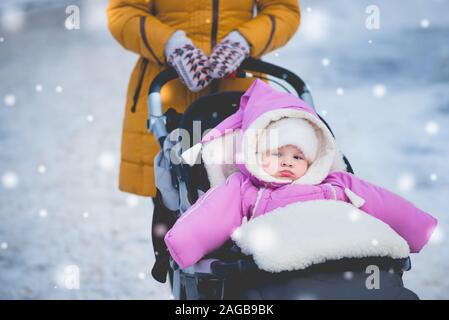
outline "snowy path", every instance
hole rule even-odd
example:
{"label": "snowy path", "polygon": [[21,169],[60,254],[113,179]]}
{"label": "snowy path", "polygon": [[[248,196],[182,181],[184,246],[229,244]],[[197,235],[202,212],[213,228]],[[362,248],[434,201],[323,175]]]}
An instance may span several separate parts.
{"label": "snowy path", "polygon": [[[83,17],[80,31],[68,31],[64,27],[65,9],[29,14],[15,33],[0,28],[0,67],[1,77],[0,96],[3,100],[0,106],[0,173],[2,180],[0,195],[0,298],[42,299],[75,298],[165,299],[169,297],[168,288],[154,281],[149,274],[153,259],[150,232],[152,204],[148,198],[136,197],[117,191],[117,181],[121,126],[127,81],[136,56],[123,50],[108,33],[104,16],[104,2],[83,1],[81,6]],[[439,233],[422,253],[412,257],[413,270],[404,277],[405,284],[424,298],[449,298],[449,279],[444,275],[449,266],[449,249],[443,245],[449,226],[446,202],[449,194],[448,162],[449,120],[449,43],[445,40],[449,27],[444,15],[449,7],[448,1],[413,2],[417,9],[394,19],[402,9],[397,1],[379,1],[383,18],[381,31],[367,31],[364,27],[366,1],[319,1],[303,0],[303,28],[285,48],[269,55],[268,60],[286,66],[302,76],[311,85],[317,108],[330,123],[342,148],[359,176],[402,194],[423,209],[433,213],[440,221]],[[80,290],[68,290],[61,281],[69,265],[78,266],[80,274]],[[430,28],[419,27],[422,18],[430,19]],[[318,22],[321,28],[304,27]],[[372,91],[377,83],[377,94],[377,98]]]}
{"label": "snowy path", "polygon": [[[149,198],[136,197],[120,192],[117,187],[118,163],[124,100],[128,78],[136,56],[120,48],[107,31],[104,18],[100,16],[98,21],[91,21],[96,17],[87,17],[79,31],[68,31],[64,27],[65,12],[63,8],[44,14],[34,14],[29,17],[20,32],[5,37],[0,49],[1,95],[14,94],[16,101],[13,106],[2,105],[0,117],[0,173],[14,172],[18,179],[17,188],[0,190],[0,242],[7,242],[7,250],[0,250],[0,298],[119,298],[164,299],[170,297],[167,288],[153,280],[149,273],[153,262],[150,230],[152,203]],[[80,273],[80,290],[67,290],[61,281],[70,265],[78,265]],[[96,7],[85,2],[81,8],[87,12],[94,11]],[[45,173],[39,173],[39,165],[45,166]],[[34,89],[39,83],[42,87],[41,93]],[[57,92],[58,85],[63,89]]]}

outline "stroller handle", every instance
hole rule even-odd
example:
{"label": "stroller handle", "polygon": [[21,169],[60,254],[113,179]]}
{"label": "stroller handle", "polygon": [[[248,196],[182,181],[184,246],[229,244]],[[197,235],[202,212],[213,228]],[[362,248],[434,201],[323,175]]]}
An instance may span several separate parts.
{"label": "stroller handle", "polygon": [[[166,120],[163,112],[161,95],[160,94],[162,87],[168,82],[179,77],[174,68],[171,67],[159,73],[153,80],[149,88],[148,95],[148,112],[149,116],[147,122],[147,127],[148,131],[154,134],[162,148],[162,143],[167,135],[167,131],[165,126]],[[309,105],[314,106],[311,94],[304,81],[298,76],[292,72],[284,68],[267,62],[252,58],[245,59],[237,70],[237,77],[242,78],[248,77],[247,75],[243,70],[255,72],[260,72],[283,80],[290,84],[295,90],[300,98],[306,101]]]}

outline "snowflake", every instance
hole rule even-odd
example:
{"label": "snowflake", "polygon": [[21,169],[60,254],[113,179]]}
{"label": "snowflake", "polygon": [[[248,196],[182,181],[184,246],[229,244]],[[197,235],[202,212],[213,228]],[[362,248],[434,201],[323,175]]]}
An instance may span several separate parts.
{"label": "snowflake", "polygon": [[397,186],[402,192],[406,192],[410,191],[414,188],[415,184],[415,177],[411,174],[407,173],[402,175],[397,179]]}
{"label": "snowflake", "polygon": [[46,218],[48,214],[47,210],[45,209],[40,209],[39,212],[39,216],[43,218]]}
{"label": "snowflake", "polygon": [[86,210],[84,213],[83,211],[83,216],[84,218],[88,218],[89,216],[89,214]]}
{"label": "snowflake", "polygon": [[343,276],[345,280],[352,280],[354,276],[354,273],[350,271],[347,271],[343,273]]}
{"label": "snowflake", "polygon": [[35,87],[35,91],[38,92],[42,92],[43,90],[43,86],[41,84],[37,84]]}
{"label": "snowflake", "polygon": [[131,207],[135,207],[137,206],[139,202],[139,198],[137,196],[133,195],[129,195],[126,200],[128,206]]}
{"label": "snowflake", "polygon": [[341,95],[340,96],[344,94],[344,89],[340,87],[339,89],[338,87],[336,91],[337,95]]}
{"label": "snowflake", "polygon": [[102,30],[107,23],[106,16],[104,13],[104,4],[100,1],[86,1],[82,2],[84,15],[83,16],[84,26],[86,26],[88,30],[93,31],[97,31]]}
{"label": "snowflake", "polygon": [[141,280],[145,279],[146,278],[146,274],[143,272],[139,272],[138,274],[138,278]]}
{"label": "snowflake", "polygon": [[426,29],[429,27],[430,23],[428,19],[424,18],[422,20],[421,18],[420,24],[421,28]]}
{"label": "snowflake", "polygon": [[79,290],[80,288],[80,268],[79,266],[74,264],[69,264],[71,265],[65,265],[61,266],[57,269],[56,276],[56,281],[58,286],[69,290]]}
{"label": "snowflake", "polygon": [[98,164],[101,168],[102,169],[106,171],[109,171],[113,169],[115,165],[115,157],[112,153],[106,152],[105,152],[101,154],[98,159]]}
{"label": "snowflake", "polygon": [[327,58],[323,58],[321,62],[323,66],[327,67],[328,65],[329,67],[330,62],[331,61]]}
{"label": "snowflake", "polygon": [[7,94],[4,98],[4,102],[6,106],[14,106],[16,103],[16,97],[12,94]]}
{"label": "snowflake", "polygon": [[40,173],[44,173],[46,172],[46,168],[45,165],[39,165],[37,169],[38,172]]}
{"label": "snowflake", "polygon": [[6,7],[6,9],[2,11],[2,19],[0,19],[3,29],[7,30],[10,32],[16,32],[22,29],[25,23],[25,14],[23,10],[20,6],[14,5],[16,6],[12,6]]}
{"label": "snowflake", "polygon": [[372,245],[374,246],[378,246],[379,245],[379,241],[377,239],[373,239],[371,242]]}
{"label": "snowflake", "polygon": [[361,215],[359,210],[354,210],[356,209],[349,211],[348,217],[351,222],[355,222],[359,220]]}
{"label": "snowflake", "polygon": [[300,30],[306,40],[313,43],[320,43],[324,41],[328,37],[329,31],[329,18],[326,13],[317,11],[309,12],[304,18],[303,26]]}
{"label": "snowflake", "polygon": [[93,122],[94,120],[94,116],[93,115],[89,115],[86,117],[88,122]]}
{"label": "snowflake", "polygon": [[309,293],[302,293],[298,295],[295,300],[318,300],[318,297],[316,295]]}
{"label": "snowflake", "polygon": [[437,122],[433,121],[430,121],[426,123],[425,128],[426,133],[430,135],[435,135],[439,130],[439,126]]}
{"label": "snowflake", "polygon": [[321,112],[323,115],[324,116],[328,115],[327,114],[327,110],[322,110]]}
{"label": "snowflake", "polygon": [[19,180],[16,174],[16,173],[10,171],[3,174],[2,179],[2,183],[4,188],[8,189],[12,189],[16,187],[18,184]]}
{"label": "snowflake", "polygon": [[430,180],[432,181],[436,181],[438,178],[437,174],[433,173],[431,174],[430,175]]}
{"label": "snowflake", "polygon": [[0,42],[4,42],[5,39],[2,37],[0,37]]}
{"label": "snowflake", "polygon": [[386,86],[382,84],[378,84],[374,86],[372,90],[373,95],[377,98],[381,98],[385,96],[387,91]]}
{"label": "snowflake", "polygon": [[441,244],[444,240],[444,234],[443,229],[439,226],[437,226],[433,232],[429,241],[432,244],[436,244],[434,245]]}
{"label": "snowflake", "polygon": [[255,251],[259,251],[258,252],[267,250],[269,251],[273,249],[276,245],[276,237],[273,231],[266,227],[262,227],[260,226],[251,231],[249,240],[251,244]]}
{"label": "snowflake", "polygon": [[166,225],[162,223],[159,223],[154,226],[154,232],[156,236],[161,238],[164,237],[168,230]]}
{"label": "snowflake", "polygon": [[55,89],[55,90],[57,93],[61,93],[63,90],[62,86],[57,86]]}
{"label": "snowflake", "polygon": [[0,245],[1,249],[6,250],[8,247],[8,243],[4,242],[3,241]]}

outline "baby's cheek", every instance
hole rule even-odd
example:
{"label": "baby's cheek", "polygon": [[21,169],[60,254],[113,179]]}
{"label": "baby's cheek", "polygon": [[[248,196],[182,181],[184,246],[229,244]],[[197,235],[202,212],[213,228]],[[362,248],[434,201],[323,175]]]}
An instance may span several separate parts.
{"label": "baby's cheek", "polygon": [[262,156],[262,159],[261,164],[264,169],[266,169],[269,163],[268,159],[264,156],[263,158]]}
{"label": "baby's cheek", "polygon": [[269,166],[269,165],[271,161],[270,156],[268,156],[264,155],[262,158],[262,165],[265,167]]}
{"label": "baby's cheek", "polygon": [[263,163],[263,167],[265,171],[270,172],[268,173],[275,172],[277,169],[277,161],[274,160],[274,159],[267,157],[268,158],[264,158]]}
{"label": "baby's cheek", "polygon": [[301,160],[300,164],[299,162],[296,172],[297,170],[297,174],[302,175],[304,175],[308,168],[308,165],[306,161],[302,160]]}

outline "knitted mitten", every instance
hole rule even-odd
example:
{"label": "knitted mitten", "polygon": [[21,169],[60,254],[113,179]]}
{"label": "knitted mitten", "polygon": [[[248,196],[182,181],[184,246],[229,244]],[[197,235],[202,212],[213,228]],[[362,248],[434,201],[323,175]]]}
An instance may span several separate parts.
{"label": "knitted mitten", "polygon": [[221,42],[215,46],[209,59],[212,77],[216,79],[225,77],[237,69],[245,58],[249,56],[250,52],[250,46],[245,38],[237,31],[231,31]]}
{"label": "knitted mitten", "polygon": [[177,30],[170,38],[165,46],[165,51],[167,63],[175,69],[183,83],[187,86],[190,91],[197,92],[201,90],[209,84],[212,80],[210,73],[209,63],[208,58],[201,49],[196,48],[190,39],[186,37],[185,32],[181,30]]}

